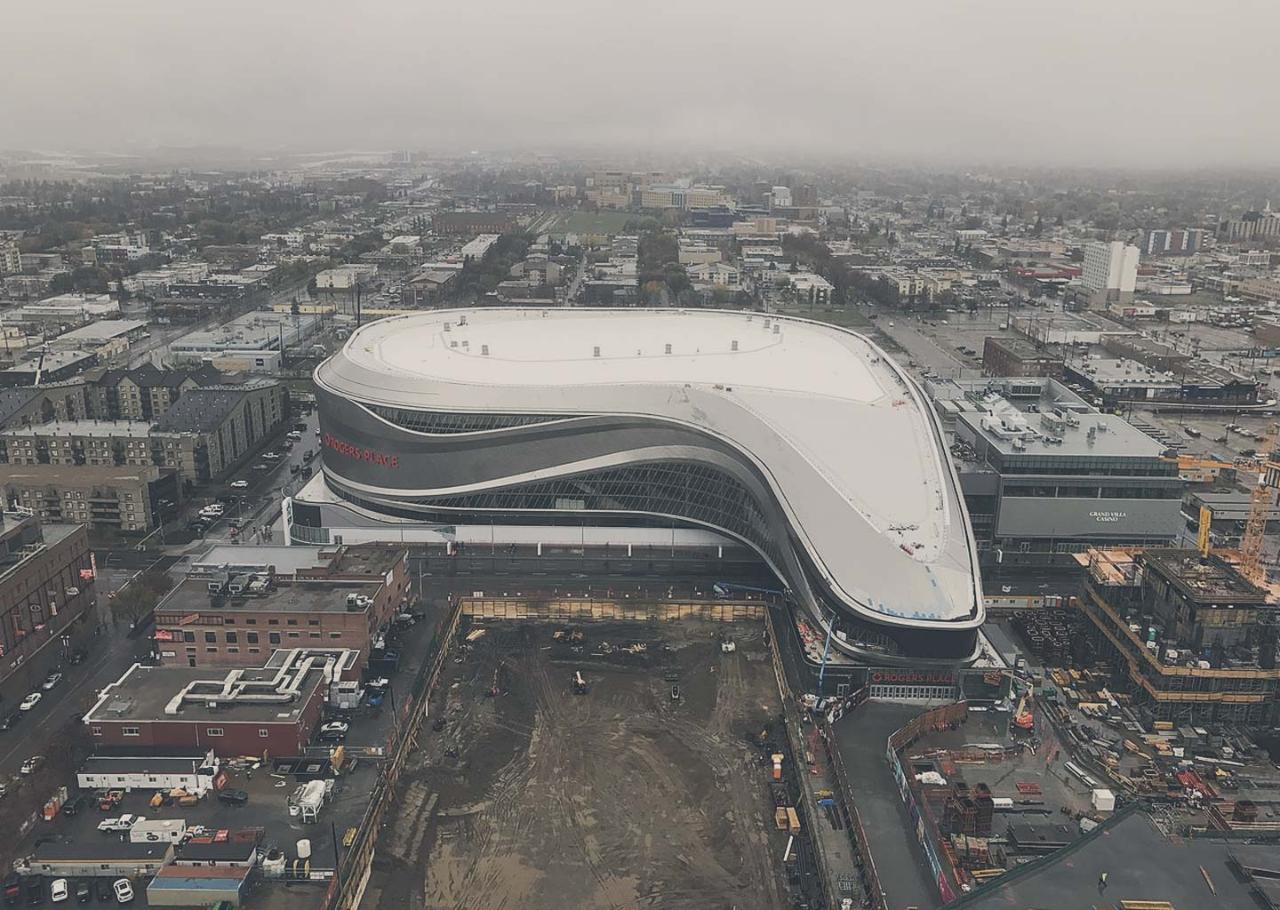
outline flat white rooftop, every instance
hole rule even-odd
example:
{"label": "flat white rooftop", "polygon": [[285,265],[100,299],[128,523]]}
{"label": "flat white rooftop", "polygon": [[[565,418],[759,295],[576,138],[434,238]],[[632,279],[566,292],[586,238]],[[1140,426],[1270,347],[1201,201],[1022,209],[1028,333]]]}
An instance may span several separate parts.
{"label": "flat white rooftop", "polygon": [[321,384],[358,401],[442,411],[579,415],[633,414],[677,421],[726,439],[751,457],[770,480],[795,530],[831,586],[864,610],[926,624],[972,617],[980,597],[975,554],[950,462],[929,403],[886,354],[863,336],[823,324],[753,312],[563,309],[459,309],[398,316],[364,326],[351,336],[342,352],[316,371]]}

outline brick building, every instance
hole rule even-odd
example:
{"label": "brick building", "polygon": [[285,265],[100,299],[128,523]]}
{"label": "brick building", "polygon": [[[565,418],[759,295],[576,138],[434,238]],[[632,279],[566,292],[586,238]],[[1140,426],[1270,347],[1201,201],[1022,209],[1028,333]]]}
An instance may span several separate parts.
{"label": "brick building", "polygon": [[473,236],[479,234],[502,234],[511,232],[515,227],[515,221],[510,215],[491,212],[437,212],[432,215],[432,230],[437,235],[464,235]]}
{"label": "brick building", "polygon": [[222,758],[247,755],[287,756],[301,754],[319,721],[331,681],[356,679],[356,653],[337,649],[294,649],[277,651],[263,666],[220,670],[134,664],[119,680],[106,686],[84,718],[97,751],[142,750],[212,750]]}
{"label": "brick building", "polygon": [[983,375],[998,377],[1043,377],[1062,379],[1064,362],[1062,358],[1019,337],[1004,338],[988,336],[985,340],[983,354]]}
{"label": "brick building", "polygon": [[85,527],[77,524],[42,524],[31,514],[0,511],[0,690],[11,705],[63,660],[69,650],[87,642],[97,622],[92,619],[95,601],[93,572]]}
{"label": "brick building", "polygon": [[234,667],[260,665],[264,657],[281,648],[343,648],[354,652],[358,668],[365,665],[374,642],[401,609],[409,594],[406,551],[392,546],[375,544],[337,548],[326,564],[283,574],[266,565],[255,570],[247,566],[194,573],[178,586],[156,607],[155,650],[165,665]]}

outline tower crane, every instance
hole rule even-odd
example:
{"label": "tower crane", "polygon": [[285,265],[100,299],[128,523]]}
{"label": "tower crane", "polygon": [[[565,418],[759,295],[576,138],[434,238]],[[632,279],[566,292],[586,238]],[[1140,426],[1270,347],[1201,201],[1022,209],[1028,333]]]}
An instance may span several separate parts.
{"label": "tower crane", "polygon": [[1280,464],[1274,460],[1273,451],[1280,428],[1280,424],[1272,423],[1266,430],[1257,450],[1261,466],[1251,498],[1249,513],[1240,546],[1241,561],[1240,568],[1243,575],[1256,585],[1264,586],[1267,580],[1267,574],[1263,559],[1263,547],[1267,522],[1275,497],[1274,491],[1280,484]]}

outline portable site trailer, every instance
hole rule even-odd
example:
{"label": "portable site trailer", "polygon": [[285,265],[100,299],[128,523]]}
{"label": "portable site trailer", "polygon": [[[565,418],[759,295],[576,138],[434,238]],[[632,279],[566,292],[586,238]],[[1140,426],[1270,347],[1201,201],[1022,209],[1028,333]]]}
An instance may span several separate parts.
{"label": "portable site trailer", "polygon": [[131,827],[129,831],[129,842],[135,843],[162,842],[176,844],[182,841],[186,833],[187,827],[183,819],[144,819]]}

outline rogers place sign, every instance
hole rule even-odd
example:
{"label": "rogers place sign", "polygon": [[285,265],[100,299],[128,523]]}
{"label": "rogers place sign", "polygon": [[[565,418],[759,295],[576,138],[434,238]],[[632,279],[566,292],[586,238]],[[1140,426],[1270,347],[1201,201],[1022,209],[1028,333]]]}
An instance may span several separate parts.
{"label": "rogers place sign", "polygon": [[394,469],[398,468],[398,456],[387,454],[368,448],[357,446],[337,438],[331,434],[327,433],[322,436],[323,446],[345,457]]}

